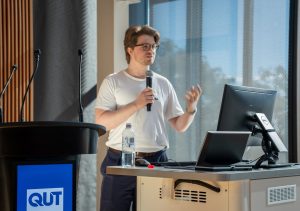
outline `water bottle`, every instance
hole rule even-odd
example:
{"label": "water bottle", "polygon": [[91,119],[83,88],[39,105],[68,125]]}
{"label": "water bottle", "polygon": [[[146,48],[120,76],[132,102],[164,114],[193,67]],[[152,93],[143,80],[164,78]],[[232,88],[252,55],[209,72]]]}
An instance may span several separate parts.
{"label": "water bottle", "polygon": [[122,166],[125,167],[130,167],[135,165],[135,142],[134,133],[132,129],[131,123],[126,123],[126,127],[122,133]]}

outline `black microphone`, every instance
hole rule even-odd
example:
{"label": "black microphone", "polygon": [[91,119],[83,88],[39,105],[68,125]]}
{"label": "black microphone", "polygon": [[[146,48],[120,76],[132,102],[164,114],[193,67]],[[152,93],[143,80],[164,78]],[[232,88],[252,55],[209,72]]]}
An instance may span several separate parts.
{"label": "black microphone", "polygon": [[[153,74],[151,70],[147,70],[146,73],[146,87],[148,87],[152,88],[152,78]],[[151,111],[151,107],[152,105],[153,104],[149,103],[147,105],[147,111]]]}
{"label": "black microphone", "polygon": [[78,53],[80,59],[79,66],[79,122],[83,122],[83,113],[82,98],[81,83],[81,71],[82,67],[83,53],[81,49],[80,50],[79,48]]}
{"label": "black microphone", "polygon": [[26,98],[29,90],[30,88],[30,86],[38,69],[39,65],[40,58],[41,52],[41,50],[40,49],[36,49],[35,51],[34,49],[34,57],[36,62],[35,63],[36,66],[34,71],[27,86],[25,93],[25,95],[23,96],[21,108],[19,116],[19,121],[22,122],[24,121],[24,116],[23,111],[25,103]]}
{"label": "black microphone", "polygon": [[[0,94],[0,102],[2,98],[8,86],[8,85],[10,82],[14,73],[17,69],[17,65],[15,63],[13,66],[12,64],[11,71],[10,75],[6,83],[5,84],[3,89]],[[3,111],[0,103],[0,123],[3,123]]]}

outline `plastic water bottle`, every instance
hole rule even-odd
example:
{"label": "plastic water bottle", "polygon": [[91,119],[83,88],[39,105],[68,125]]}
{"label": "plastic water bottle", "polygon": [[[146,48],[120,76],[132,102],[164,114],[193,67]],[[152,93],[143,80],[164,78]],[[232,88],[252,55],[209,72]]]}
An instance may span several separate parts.
{"label": "plastic water bottle", "polygon": [[135,164],[135,141],[134,132],[133,132],[131,123],[126,123],[126,127],[122,133],[122,165],[123,167],[127,167],[134,166]]}

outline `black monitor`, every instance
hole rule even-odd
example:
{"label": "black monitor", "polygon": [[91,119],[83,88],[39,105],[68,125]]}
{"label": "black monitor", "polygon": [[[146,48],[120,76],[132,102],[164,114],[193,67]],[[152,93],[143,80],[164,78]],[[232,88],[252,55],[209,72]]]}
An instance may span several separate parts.
{"label": "black monitor", "polygon": [[[251,116],[256,113],[264,113],[271,122],[276,96],[276,91],[251,87],[231,85],[225,83],[222,101],[220,110],[217,131],[251,131],[255,123],[252,121]],[[248,145],[253,146],[260,146],[261,142],[262,136],[258,135],[249,138]]]}
{"label": "black monitor", "polygon": [[[225,84],[217,129],[219,131],[251,131],[254,135],[249,138],[248,146],[258,146],[263,145],[264,152],[266,153],[264,148],[266,144],[261,140],[269,140],[272,150],[276,152],[287,151],[281,140],[270,123],[272,118],[276,96],[276,90],[271,90],[244,86],[240,86]],[[268,124],[270,125],[264,125],[264,122]],[[274,133],[276,137],[273,137]]]}

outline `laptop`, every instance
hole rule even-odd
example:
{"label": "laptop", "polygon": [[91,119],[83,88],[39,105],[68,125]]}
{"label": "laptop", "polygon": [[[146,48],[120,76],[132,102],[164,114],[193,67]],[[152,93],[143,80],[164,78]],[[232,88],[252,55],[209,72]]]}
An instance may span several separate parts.
{"label": "laptop", "polygon": [[[241,163],[243,155],[246,148],[249,137],[252,133],[248,131],[208,131],[204,140],[203,145],[198,157],[197,164],[196,162],[195,170],[234,170],[233,168],[237,167],[233,165],[236,163]],[[242,166],[242,168],[248,168],[248,166]]]}
{"label": "laptop", "polygon": [[217,171],[240,170],[251,170],[252,166],[243,165],[239,166],[234,164],[242,162],[242,158],[247,145],[248,139],[252,132],[244,131],[208,131],[205,138],[199,153],[198,159],[194,166],[169,166],[165,165],[164,168],[189,169],[194,170]]}

